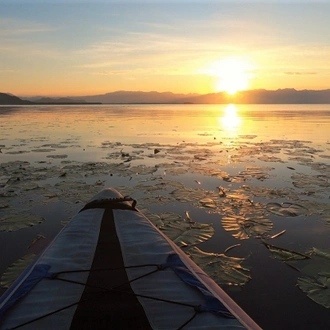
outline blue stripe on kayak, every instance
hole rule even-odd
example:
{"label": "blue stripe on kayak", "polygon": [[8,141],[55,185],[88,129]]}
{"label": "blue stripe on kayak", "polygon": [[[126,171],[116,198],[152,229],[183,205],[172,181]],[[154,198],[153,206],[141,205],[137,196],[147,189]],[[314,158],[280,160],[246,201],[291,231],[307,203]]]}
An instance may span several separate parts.
{"label": "blue stripe on kayak", "polygon": [[4,312],[17,302],[20,299],[26,295],[38,282],[44,278],[51,277],[53,273],[49,273],[50,266],[43,264],[36,264],[33,269],[29,275],[21,284],[17,289],[14,285],[7,291],[4,295],[0,297],[0,306],[13,290],[17,290],[15,292],[1,308],[0,311],[0,321],[4,313]]}
{"label": "blue stripe on kayak", "polygon": [[170,267],[185,283],[190,285],[198,289],[203,295],[205,299],[205,303],[199,307],[200,311],[210,312],[224,317],[231,318],[235,318],[228,310],[207,288],[187,267],[180,258],[178,254],[170,254],[165,262],[162,266],[165,267]]}

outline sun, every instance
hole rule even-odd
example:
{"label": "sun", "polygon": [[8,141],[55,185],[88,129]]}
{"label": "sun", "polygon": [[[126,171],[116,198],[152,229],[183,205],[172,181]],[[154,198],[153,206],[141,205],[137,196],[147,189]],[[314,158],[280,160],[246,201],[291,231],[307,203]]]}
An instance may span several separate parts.
{"label": "sun", "polygon": [[231,57],[229,58],[225,58],[214,63],[210,67],[208,71],[212,76],[216,77],[216,85],[215,87],[218,92],[225,92],[232,95],[239,91],[247,89],[249,85],[249,81],[251,77],[252,66],[245,60],[238,58]]}

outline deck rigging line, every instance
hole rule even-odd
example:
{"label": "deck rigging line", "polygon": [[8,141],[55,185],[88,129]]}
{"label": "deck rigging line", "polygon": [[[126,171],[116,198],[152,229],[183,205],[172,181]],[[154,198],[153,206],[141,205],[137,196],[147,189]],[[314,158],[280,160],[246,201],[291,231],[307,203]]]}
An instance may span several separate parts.
{"label": "deck rigging line", "polygon": [[[133,279],[129,281],[123,283],[112,288],[107,288],[99,286],[88,285],[87,283],[83,283],[78,281],[71,280],[58,277],[60,275],[65,274],[83,272],[116,270],[120,268],[91,269],[63,271],[55,273],[49,273],[44,279],[54,280],[58,280],[74,284],[80,285],[87,286],[91,288],[101,290],[93,294],[97,296],[101,294],[112,293],[121,293],[143,298],[150,299],[157,301],[179,305],[183,306],[190,307],[194,310],[194,315],[181,325],[177,330],[181,330],[191,321],[195,318],[198,313],[205,312],[201,309],[199,305],[193,305],[177,301],[175,301],[133,293],[117,289],[120,287],[133,282],[140,279],[167,268],[166,264],[162,265],[154,264],[146,264],[142,265],[138,265],[123,267],[125,269],[155,266],[156,269]],[[30,320],[8,329],[8,330],[12,330],[17,329],[42,319],[60,312],[64,310],[79,304],[80,303],[84,303],[93,299],[93,298],[90,297],[85,299],[80,299],[79,301],[75,302],[63,307]]]}

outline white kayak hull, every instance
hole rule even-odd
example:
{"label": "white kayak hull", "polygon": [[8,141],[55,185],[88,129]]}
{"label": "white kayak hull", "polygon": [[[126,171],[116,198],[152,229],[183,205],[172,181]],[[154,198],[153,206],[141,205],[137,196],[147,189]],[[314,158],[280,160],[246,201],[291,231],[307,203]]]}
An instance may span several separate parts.
{"label": "white kayak hull", "polygon": [[237,304],[178,247],[152,224],[142,213],[114,189],[105,189],[94,197],[89,204],[70,221],[45,250],[15,282],[0,299],[0,329],[21,329],[25,330],[46,329],[167,329],[261,329]]}

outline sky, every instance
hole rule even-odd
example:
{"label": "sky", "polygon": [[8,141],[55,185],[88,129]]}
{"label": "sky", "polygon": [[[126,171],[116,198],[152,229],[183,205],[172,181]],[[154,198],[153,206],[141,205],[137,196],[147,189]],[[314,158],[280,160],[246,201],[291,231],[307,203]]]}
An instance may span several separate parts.
{"label": "sky", "polygon": [[233,93],[238,90],[262,88],[272,90],[285,88],[306,89],[330,89],[330,1],[275,0],[261,1],[236,0],[231,1],[209,0],[143,0],[99,1],[65,0],[0,0],[0,91],[20,96],[66,96],[102,94],[119,90],[206,94],[222,91]]}

